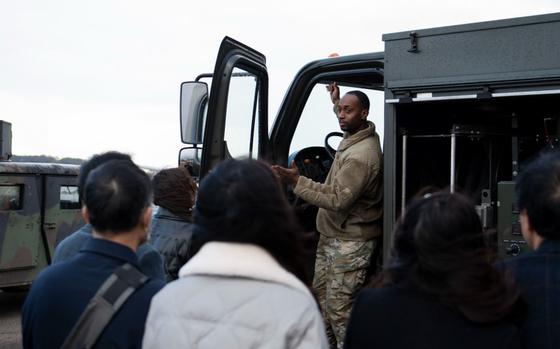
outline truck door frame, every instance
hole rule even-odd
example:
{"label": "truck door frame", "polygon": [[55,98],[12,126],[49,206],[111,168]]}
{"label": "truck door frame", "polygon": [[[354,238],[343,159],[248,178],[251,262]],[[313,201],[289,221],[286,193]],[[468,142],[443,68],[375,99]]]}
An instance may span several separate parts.
{"label": "truck door frame", "polygon": [[276,164],[287,165],[291,141],[308,98],[315,84],[334,81],[349,82],[344,86],[355,86],[359,88],[367,88],[383,90],[384,52],[362,54],[317,60],[306,65],[298,72],[287,91],[271,130],[270,141],[270,160]]}

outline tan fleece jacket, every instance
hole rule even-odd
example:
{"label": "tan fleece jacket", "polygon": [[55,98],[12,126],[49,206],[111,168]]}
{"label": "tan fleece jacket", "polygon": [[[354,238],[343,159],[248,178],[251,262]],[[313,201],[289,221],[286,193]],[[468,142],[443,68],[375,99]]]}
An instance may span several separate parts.
{"label": "tan fleece jacket", "polygon": [[382,156],[379,137],[372,122],[368,122],[368,127],[351,135],[345,134],[340,144],[331,168],[324,184],[315,182],[301,175],[294,189],[294,193],[306,201],[319,207],[317,218],[317,228],[320,234],[345,240],[365,241],[382,234],[382,196],[383,192],[382,179]]}

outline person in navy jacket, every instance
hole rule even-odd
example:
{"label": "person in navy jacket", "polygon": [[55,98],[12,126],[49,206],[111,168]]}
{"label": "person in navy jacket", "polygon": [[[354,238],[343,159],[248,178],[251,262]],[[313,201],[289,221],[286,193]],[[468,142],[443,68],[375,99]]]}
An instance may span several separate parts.
{"label": "person in navy jacket", "polygon": [[[86,224],[65,238],[56,246],[52,262],[54,264],[70,259],[80,251],[92,237],[92,228],[91,224]],[[157,278],[165,281],[164,266],[162,257],[159,253],[148,241],[139,246],[136,252],[141,271],[151,278]],[[83,206],[83,190],[87,176],[96,168],[112,160],[125,160],[132,161],[129,155],[114,151],[111,151],[94,155],[80,167],[79,183],[78,190]]]}
{"label": "person in navy jacket", "polygon": [[[108,162],[92,171],[87,178],[84,190],[84,205],[82,212],[85,220],[92,225],[92,237],[75,257],[46,268],[38,277],[33,284],[22,309],[22,334],[24,348],[60,348],[90,300],[105,281],[119,266],[128,263],[139,269],[136,251],[141,244],[147,240],[152,211],[151,205],[152,193],[150,181],[147,175],[130,161],[117,160]],[[143,335],[145,322],[152,296],[164,286],[164,280],[150,279],[138,288],[123,305],[108,324],[96,343],[95,348],[140,348]]]}
{"label": "person in navy jacket", "polygon": [[525,348],[560,348],[560,152],[555,151],[542,154],[525,168],[517,179],[516,188],[522,235],[527,243],[534,251],[508,260],[503,265],[514,277],[528,305],[528,314],[522,325],[521,334],[522,343]]}

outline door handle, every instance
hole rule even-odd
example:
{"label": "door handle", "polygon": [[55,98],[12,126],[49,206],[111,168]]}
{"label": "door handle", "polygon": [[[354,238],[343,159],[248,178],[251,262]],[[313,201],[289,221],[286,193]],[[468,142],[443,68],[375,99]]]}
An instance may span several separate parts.
{"label": "door handle", "polygon": [[49,230],[56,229],[56,223],[44,223],[44,228]]}

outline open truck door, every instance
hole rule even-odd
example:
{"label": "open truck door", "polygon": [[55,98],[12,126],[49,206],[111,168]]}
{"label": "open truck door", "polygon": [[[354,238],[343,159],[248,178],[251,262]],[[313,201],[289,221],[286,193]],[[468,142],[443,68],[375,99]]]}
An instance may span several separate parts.
{"label": "open truck door", "polygon": [[194,176],[202,178],[222,160],[234,157],[265,158],[268,145],[268,76],[266,68],[265,56],[253,49],[226,36],[221,43],[212,78],[212,86],[208,96],[207,84],[200,81],[182,83],[181,88],[181,134],[183,143],[193,145],[183,149],[180,155],[180,160],[200,165],[194,167]]}

